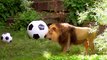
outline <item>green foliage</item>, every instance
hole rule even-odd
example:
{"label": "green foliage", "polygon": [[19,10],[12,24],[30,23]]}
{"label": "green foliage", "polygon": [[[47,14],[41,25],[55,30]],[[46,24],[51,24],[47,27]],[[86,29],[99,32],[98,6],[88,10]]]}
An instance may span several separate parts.
{"label": "green foliage", "polygon": [[91,7],[95,7],[94,6],[93,4],[94,4],[96,0],[94,1],[95,0],[91,0],[85,1],[87,0],[82,0],[76,1],[78,0],[64,0],[65,7],[70,11],[71,9],[71,11],[75,11],[75,12],[79,11],[79,12],[87,10],[87,8]]}
{"label": "green foliage", "polygon": [[79,15],[78,19],[77,23],[78,21],[78,24],[81,24],[87,22],[94,22],[96,19],[95,15],[97,15],[93,12],[89,11],[84,11],[86,12],[82,12],[77,15]]}
{"label": "green foliage", "polygon": [[87,0],[89,1],[85,0],[78,0],[80,1],[74,0],[64,0],[65,8],[68,9],[69,13],[70,12],[68,16],[67,20],[70,20],[68,21],[73,23],[72,24],[76,25],[84,23],[87,21],[89,22],[92,21],[96,21],[101,24],[107,24],[105,23],[107,20],[106,21],[107,16],[106,14],[107,14],[106,12],[107,8],[106,9],[107,5],[107,0]]}
{"label": "green foliage", "polygon": [[100,35],[94,40],[95,46],[96,49],[98,54],[107,54],[107,28],[104,33]]}
{"label": "green foliage", "polygon": [[102,0],[98,3],[97,4],[95,8],[91,8],[86,11],[84,11],[78,14],[79,15],[78,22],[79,24],[80,22],[80,24],[85,22],[86,21],[95,21],[102,25],[103,25],[107,24],[107,19],[106,21],[107,17],[107,0]]}
{"label": "green foliage", "polygon": [[14,18],[14,22],[11,26],[10,28],[14,29],[15,30],[19,30],[24,28],[27,27],[28,23],[32,21],[33,20],[41,18],[40,17],[40,15],[31,8],[31,5],[33,2],[29,0],[0,0],[0,24],[1,26],[5,25],[5,24],[7,20],[7,18],[12,17]]}
{"label": "green foliage", "polygon": [[13,28],[15,30],[19,30],[27,27],[27,26],[31,21],[35,20],[40,19],[41,15],[39,14],[34,10],[30,9],[30,10],[25,11],[16,15],[14,18],[14,22],[12,26],[10,27]]}
{"label": "green foliage", "polygon": [[22,12],[27,10],[32,2],[27,0],[0,0],[0,23],[5,24],[5,22],[6,22],[8,17],[13,16],[19,12]]}
{"label": "green foliage", "polygon": [[73,24],[73,25],[77,25],[77,21],[78,23],[77,19],[78,17],[76,13],[74,12],[70,12],[68,18],[67,16],[67,21]]}
{"label": "green foliage", "polygon": [[89,1],[85,0],[77,0],[79,1],[75,0],[64,0],[64,4],[66,9],[71,12],[69,14],[68,20],[74,24],[75,25],[77,25],[78,17],[79,17],[78,14],[79,13],[83,11],[85,11],[89,9],[87,8],[94,7],[96,0],[87,0]]}
{"label": "green foliage", "polygon": [[53,56],[47,60],[106,60],[107,59],[106,55],[89,55],[91,56],[87,55],[83,56],[85,55],[73,55],[71,56]]}

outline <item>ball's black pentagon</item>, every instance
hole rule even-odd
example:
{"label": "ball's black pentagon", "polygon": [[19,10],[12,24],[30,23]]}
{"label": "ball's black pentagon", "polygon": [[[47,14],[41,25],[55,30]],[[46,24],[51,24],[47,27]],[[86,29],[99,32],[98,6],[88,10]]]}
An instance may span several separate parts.
{"label": "ball's black pentagon", "polygon": [[9,40],[9,37],[7,36],[4,38],[7,40]]}
{"label": "ball's black pentagon", "polygon": [[39,24],[38,26],[39,30],[44,30],[45,26],[43,24]]}
{"label": "ball's black pentagon", "polygon": [[38,34],[34,34],[33,37],[35,39],[36,39],[40,38]]}
{"label": "ball's black pentagon", "polygon": [[33,24],[30,24],[28,28],[30,30],[32,30],[33,26]]}
{"label": "ball's black pentagon", "polygon": [[3,40],[3,36],[1,36],[1,40]]}

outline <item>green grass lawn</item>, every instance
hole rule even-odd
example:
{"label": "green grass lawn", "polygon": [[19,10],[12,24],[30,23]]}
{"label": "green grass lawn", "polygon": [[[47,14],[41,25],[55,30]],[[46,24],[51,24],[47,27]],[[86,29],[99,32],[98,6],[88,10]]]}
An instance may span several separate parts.
{"label": "green grass lawn", "polygon": [[26,60],[24,59],[29,60],[35,59],[33,60],[39,60],[44,59],[42,60],[46,59],[44,56],[46,52],[48,52],[54,54],[59,54],[60,50],[58,44],[56,44],[48,40],[44,39],[39,39],[37,40],[29,38],[26,32],[26,30],[21,31],[17,31],[16,33],[16,31],[6,30],[2,29],[4,30],[0,30],[0,35],[4,32],[10,32],[13,38],[13,41],[10,43],[5,43],[1,41],[0,42],[0,60]]}
{"label": "green grass lawn", "polygon": [[26,32],[26,30],[18,31],[17,32],[15,31],[8,30],[4,29],[0,29],[0,35],[4,32],[10,32],[13,38],[13,41],[10,43],[5,43],[1,41],[0,42],[0,60],[48,60],[46,59],[51,60],[90,60],[90,58],[91,56],[93,60],[101,60],[101,58],[106,59],[107,59],[105,56],[106,55],[92,55],[84,56],[84,49],[82,45],[74,46],[72,47],[68,53],[64,54],[62,54],[60,50],[60,46],[56,43],[53,42],[46,39],[39,39],[37,40],[29,38]]}

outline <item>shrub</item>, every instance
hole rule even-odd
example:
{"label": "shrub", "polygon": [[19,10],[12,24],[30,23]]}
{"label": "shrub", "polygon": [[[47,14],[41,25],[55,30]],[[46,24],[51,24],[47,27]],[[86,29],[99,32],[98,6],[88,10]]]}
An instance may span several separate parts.
{"label": "shrub", "polygon": [[106,9],[107,5],[107,0],[101,0],[101,2],[99,4],[98,2],[95,8],[91,8],[86,11],[84,11],[78,14],[79,15],[78,22],[79,24],[83,23],[87,21],[95,21],[100,24],[102,25],[106,25],[107,23],[107,19],[106,21],[107,17],[107,7]]}
{"label": "shrub", "polygon": [[104,33],[98,36],[97,37],[94,41],[95,45],[95,49],[96,48],[98,54],[107,54],[107,28]]}
{"label": "shrub", "polygon": [[80,24],[78,25],[85,23],[86,21],[90,22],[91,21],[96,21],[101,24],[105,23],[106,20],[105,20],[107,17],[106,16],[106,12],[107,8],[106,10],[107,4],[107,0],[87,0],[89,1],[85,0],[78,0],[80,1],[72,0],[64,0],[64,4],[66,9],[70,12],[67,19],[68,21],[75,25],[76,25]]}
{"label": "shrub", "polygon": [[79,16],[78,17],[78,13],[80,13],[80,12],[88,10],[88,8],[93,7],[94,7],[96,0],[87,0],[89,1],[83,0],[78,0],[80,1],[72,0],[64,0],[65,9],[66,7],[68,11],[70,11],[69,15],[68,16],[68,20],[74,24],[75,25],[77,25],[77,21],[79,20],[77,20]]}
{"label": "shrub", "polygon": [[30,9],[32,10],[28,10],[18,14],[14,17],[14,22],[12,26],[10,27],[13,28],[15,30],[19,30],[27,27],[27,26],[31,21],[35,20],[40,19],[41,15],[36,12],[37,11]]}
{"label": "shrub", "polygon": [[0,23],[5,24],[5,22],[6,22],[8,17],[16,15],[18,12],[22,12],[27,10],[32,2],[27,0],[0,0]]}

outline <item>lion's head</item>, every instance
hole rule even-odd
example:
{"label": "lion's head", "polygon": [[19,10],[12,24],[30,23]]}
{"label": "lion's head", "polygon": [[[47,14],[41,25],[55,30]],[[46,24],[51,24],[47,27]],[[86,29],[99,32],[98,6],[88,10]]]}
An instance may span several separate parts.
{"label": "lion's head", "polygon": [[58,26],[57,28],[56,24],[53,24],[49,26],[49,28],[48,32],[45,37],[49,39],[50,40],[54,41],[58,41],[59,35],[60,32]]}

